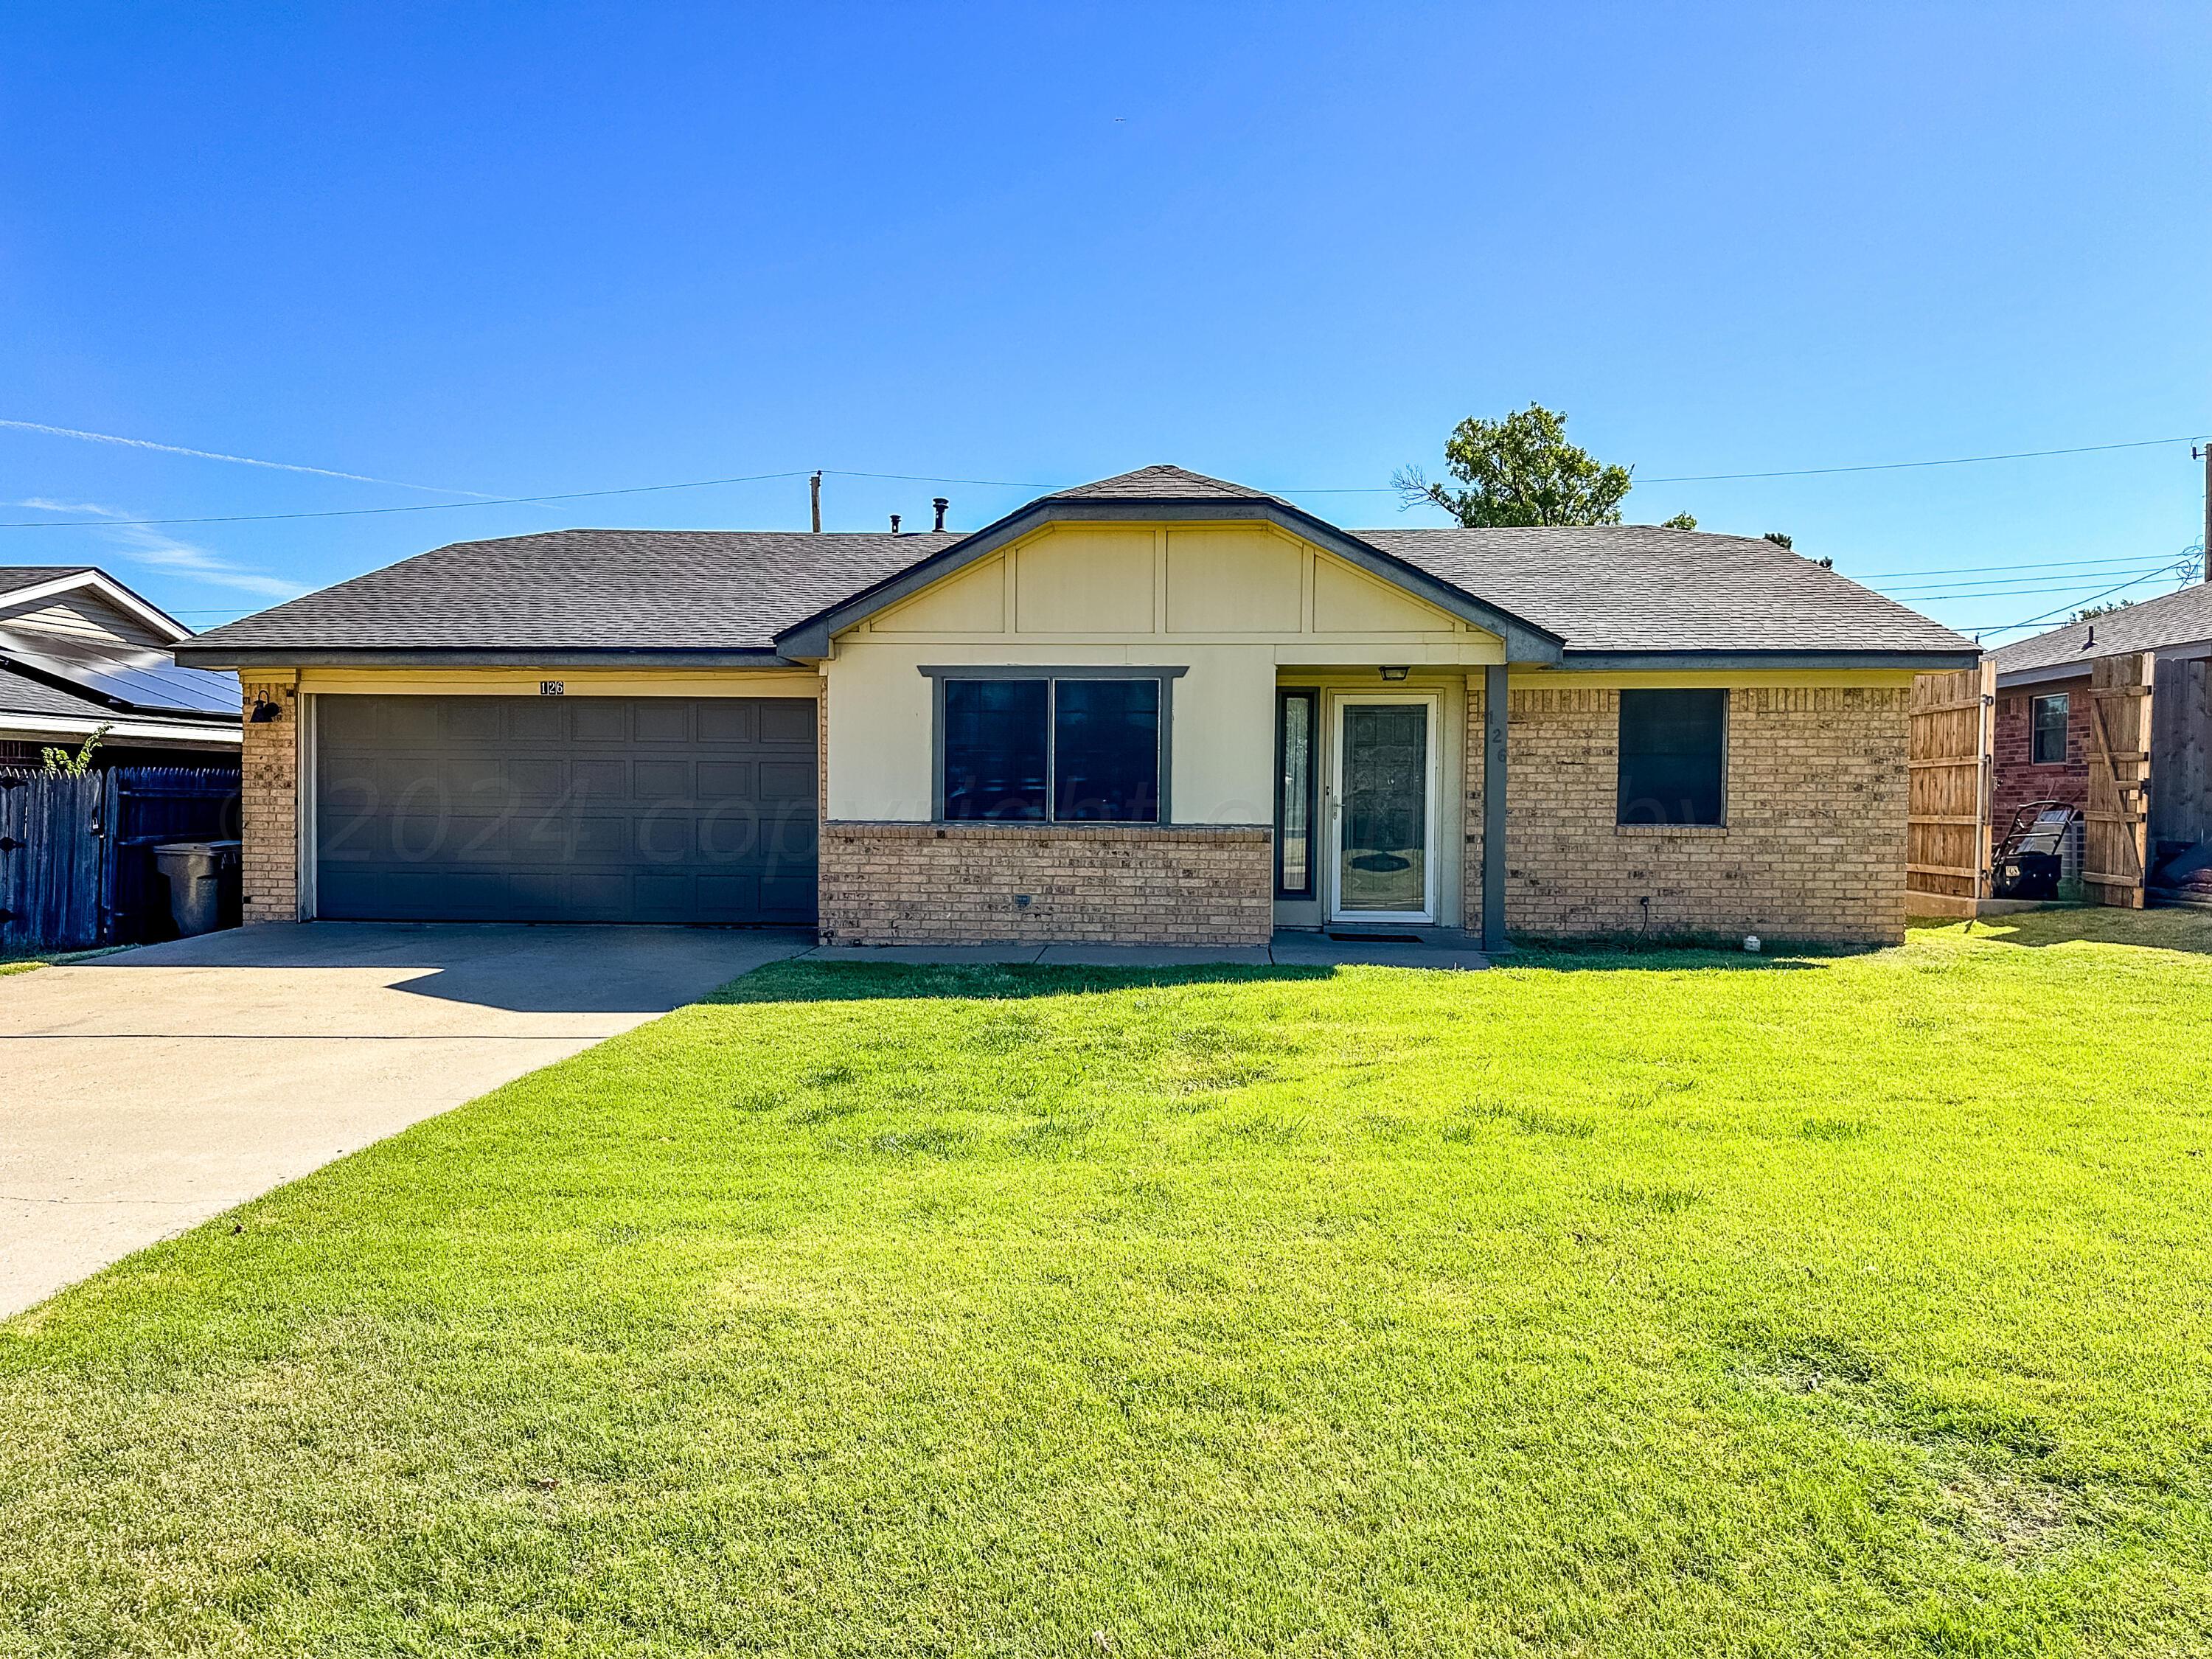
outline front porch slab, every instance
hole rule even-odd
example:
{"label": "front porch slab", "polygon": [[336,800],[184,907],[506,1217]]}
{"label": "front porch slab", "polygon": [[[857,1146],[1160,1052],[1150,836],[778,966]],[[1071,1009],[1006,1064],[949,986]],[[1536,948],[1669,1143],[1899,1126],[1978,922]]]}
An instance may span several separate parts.
{"label": "front porch slab", "polygon": [[1327,932],[1278,931],[1271,945],[1272,961],[1278,965],[1345,966],[1364,965],[1449,970],[1484,969],[1491,965],[1476,937],[1455,929],[1421,928],[1416,940],[1333,937]]}

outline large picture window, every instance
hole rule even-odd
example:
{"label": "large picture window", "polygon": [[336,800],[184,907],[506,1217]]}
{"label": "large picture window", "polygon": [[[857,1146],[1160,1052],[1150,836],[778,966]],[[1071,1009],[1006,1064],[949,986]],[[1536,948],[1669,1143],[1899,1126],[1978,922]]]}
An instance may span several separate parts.
{"label": "large picture window", "polygon": [[1040,672],[1019,675],[974,675],[934,671],[940,676],[939,817],[948,820],[1158,823],[1161,819],[1168,678],[1160,674]]}
{"label": "large picture window", "polygon": [[1717,825],[1723,823],[1727,695],[1724,690],[1632,690],[1620,692],[1617,822],[1625,824]]}

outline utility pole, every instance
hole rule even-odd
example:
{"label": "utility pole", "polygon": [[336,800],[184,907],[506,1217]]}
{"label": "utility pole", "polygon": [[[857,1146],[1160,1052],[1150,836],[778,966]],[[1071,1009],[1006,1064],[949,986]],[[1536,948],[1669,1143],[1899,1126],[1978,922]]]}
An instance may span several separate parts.
{"label": "utility pole", "polygon": [[810,481],[811,532],[818,535],[822,531],[821,492],[823,474],[817,471],[811,474]]}
{"label": "utility pole", "polygon": [[2212,584],[2212,441],[2202,446],[2192,446],[2192,459],[2199,459],[2203,462],[2205,479],[2203,537],[2200,559],[2200,580]]}

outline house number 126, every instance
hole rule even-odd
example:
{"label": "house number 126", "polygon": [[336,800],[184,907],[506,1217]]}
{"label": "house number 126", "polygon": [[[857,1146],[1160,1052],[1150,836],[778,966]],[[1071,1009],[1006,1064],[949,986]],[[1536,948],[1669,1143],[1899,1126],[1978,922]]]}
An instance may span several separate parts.
{"label": "house number 126", "polygon": [[565,692],[565,682],[562,680],[542,680],[539,686],[539,695],[545,696],[563,696]]}

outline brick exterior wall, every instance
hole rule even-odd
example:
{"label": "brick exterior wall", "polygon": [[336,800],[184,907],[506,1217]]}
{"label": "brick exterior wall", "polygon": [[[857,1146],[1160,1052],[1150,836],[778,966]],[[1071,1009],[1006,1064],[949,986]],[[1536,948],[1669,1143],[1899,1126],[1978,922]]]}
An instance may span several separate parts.
{"label": "brick exterior wall", "polygon": [[[1620,826],[1617,823],[1619,692],[1601,689],[1514,690],[1509,707],[1506,915],[1512,933],[1540,936],[1761,937],[1805,941],[1893,944],[1903,938],[1909,692],[1904,688],[1735,688],[1729,696],[1724,827]],[[1482,687],[1478,678],[1470,681],[1465,832],[1465,926],[1481,926]]]}
{"label": "brick exterior wall", "polygon": [[277,702],[283,712],[274,721],[244,724],[241,781],[243,920],[247,923],[297,921],[299,911],[297,835],[298,776],[298,703],[292,684],[257,683],[247,678],[242,688],[247,714],[259,698]]}
{"label": "brick exterior wall", "polygon": [[[2002,836],[2017,806],[2030,800],[2057,799],[2087,809],[2090,710],[2089,678],[2086,677],[1999,693],[1996,705],[1992,739],[1991,823],[1995,832]],[[2033,758],[2032,697],[2059,692],[2069,693],[2067,758],[2063,763],[2035,764]]]}
{"label": "brick exterior wall", "polygon": [[1267,826],[1041,825],[828,822],[821,834],[820,927],[823,942],[850,945],[1084,942],[1157,945],[1264,945],[1273,928],[1272,830]]}

